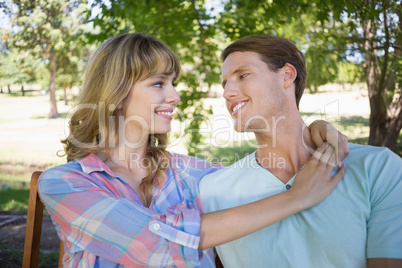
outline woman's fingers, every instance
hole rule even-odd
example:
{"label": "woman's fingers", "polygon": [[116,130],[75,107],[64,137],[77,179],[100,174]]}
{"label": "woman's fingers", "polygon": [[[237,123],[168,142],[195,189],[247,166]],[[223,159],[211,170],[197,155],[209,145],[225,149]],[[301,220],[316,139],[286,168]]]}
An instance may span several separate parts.
{"label": "woman's fingers", "polygon": [[334,153],[332,153],[328,161],[328,164],[332,167],[334,167],[338,165],[336,152],[336,150],[334,147]]}
{"label": "woman's fingers", "polygon": [[338,166],[341,167],[343,159],[349,154],[348,138],[340,132],[331,124],[325,121],[321,120],[317,120],[310,124],[309,128],[311,129],[311,136],[314,142],[317,146],[321,145],[325,140],[335,148],[336,158],[335,160]]}
{"label": "woman's fingers", "polygon": [[337,152],[336,153],[337,158],[336,159],[337,162],[336,162],[339,168],[341,167],[343,159],[349,154],[348,137],[339,132],[338,142],[338,146],[336,148]]}
{"label": "woman's fingers", "polygon": [[328,142],[324,142],[323,144],[319,146],[313,154],[313,158],[317,160],[320,160],[322,156],[325,151],[329,146],[329,143]]}
{"label": "woman's fingers", "polygon": [[334,184],[334,189],[335,187],[340,181],[344,176],[346,171],[346,167],[343,163],[335,175],[331,177],[331,180]]}
{"label": "woman's fingers", "polygon": [[329,123],[327,126],[327,134],[326,139],[335,149],[336,159],[335,159],[337,167],[341,167],[341,163],[343,160],[349,153],[348,138],[340,132],[333,126]]}
{"label": "woman's fingers", "polygon": [[332,145],[327,142],[326,142],[317,148],[317,149],[313,154],[313,158],[322,162],[327,165],[328,165],[333,168],[334,167],[338,164],[336,160],[337,156],[336,155],[336,148]]}
{"label": "woman's fingers", "polygon": [[336,162],[335,148],[327,143],[323,143],[313,154],[313,155],[302,169],[297,173],[292,189],[298,192],[300,198],[304,200],[307,207],[310,207],[317,204],[327,197],[330,192],[332,192],[343,177],[345,173],[345,166],[341,166],[334,176],[331,176],[333,170]]}
{"label": "woman's fingers", "polygon": [[334,146],[330,145],[329,145],[323,153],[320,159],[322,162],[333,167],[335,166],[335,159],[336,157],[335,150]]}

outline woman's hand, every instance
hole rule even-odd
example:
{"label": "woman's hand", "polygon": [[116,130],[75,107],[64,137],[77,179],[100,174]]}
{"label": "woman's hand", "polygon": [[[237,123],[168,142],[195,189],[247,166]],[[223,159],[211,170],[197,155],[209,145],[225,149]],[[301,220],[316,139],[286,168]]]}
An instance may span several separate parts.
{"label": "woman's hand", "polygon": [[317,204],[329,195],[343,177],[345,172],[345,166],[342,166],[332,178],[331,173],[334,167],[329,164],[331,161],[335,162],[335,151],[334,147],[325,142],[314,153],[302,170],[299,171],[291,188],[287,191],[282,192],[251,203],[227,209],[209,213],[201,214],[201,225],[199,233],[200,239],[198,251],[225,243],[249,234],[279,221],[285,218]]}
{"label": "woman's hand", "polygon": [[335,175],[331,177],[331,173],[335,165],[335,148],[326,142],[324,142],[314,153],[303,168],[297,173],[296,177],[291,189],[288,191],[294,191],[300,199],[303,209],[309,208],[319,203],[327,197],[332,192],[343,177],[345,173],[346,168],[343,163]]}
{"label": "woman's hand", "polygon": [[335,151],[336,157],[334,161],[336,161],[338,167],[341,168],[343,159],[349,154],[348,138],[340,132],[331,124],[326,121],[322,120],[316,120],[308,126],[311,132],[311,136],[314,143],[318,146],[320,146],[326,141],[334,147]]}

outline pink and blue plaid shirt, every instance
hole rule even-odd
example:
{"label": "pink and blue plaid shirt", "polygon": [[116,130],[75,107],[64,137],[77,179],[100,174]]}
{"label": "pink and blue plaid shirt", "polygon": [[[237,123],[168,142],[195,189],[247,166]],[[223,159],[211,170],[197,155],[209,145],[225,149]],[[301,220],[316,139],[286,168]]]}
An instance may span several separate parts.
{"label": "pink and blue plaid shirt", "polygon": [[215,171],[220,167],[199,159],[183,155],[171,154],[169,167],[165,178],[160,187],[154,187],[152,202],[149,208],[143,206],[141,200],[136,192],[127,181],[115,174],[93,153],[84,158],[51,168],[43,173],[38,184],[39,194],[53,220],[60,239],[64,242],[65,250],[63,261],[63,267],[214,267],[214,257],[211,249],[198,252],[200,221],[200,213],[204,213],[199,194],[199,182],[205,175]]}

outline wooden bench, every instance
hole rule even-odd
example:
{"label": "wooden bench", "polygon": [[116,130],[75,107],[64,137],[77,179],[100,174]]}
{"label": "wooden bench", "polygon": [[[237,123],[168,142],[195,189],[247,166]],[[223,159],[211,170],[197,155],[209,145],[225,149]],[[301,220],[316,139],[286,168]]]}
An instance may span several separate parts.
{"label": "wooden bench", "polygon": [[[38,179],[42,172],[35,171],[31,177],[28,206],[27,217],[25,240],[24,246],[23,261],[22,268],[34,268],[38,267],[39,260],[39,256],[41,233],[43,215],[43,211],[44,205],[40,199],[38,193]],[[64,251],[64,247],[62,242],[60,240],[58,267],[62,268],[62,262]]]}

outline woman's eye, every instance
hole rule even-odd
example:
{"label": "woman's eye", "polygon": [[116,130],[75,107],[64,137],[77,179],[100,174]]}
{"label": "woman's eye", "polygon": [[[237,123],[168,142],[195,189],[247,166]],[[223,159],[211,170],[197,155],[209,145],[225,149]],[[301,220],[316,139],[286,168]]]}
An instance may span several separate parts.
{"label": "woman's eye", "polygon": [[163,82],[157,82],[152,85],[159,88],[161,88],[163,87]]}

